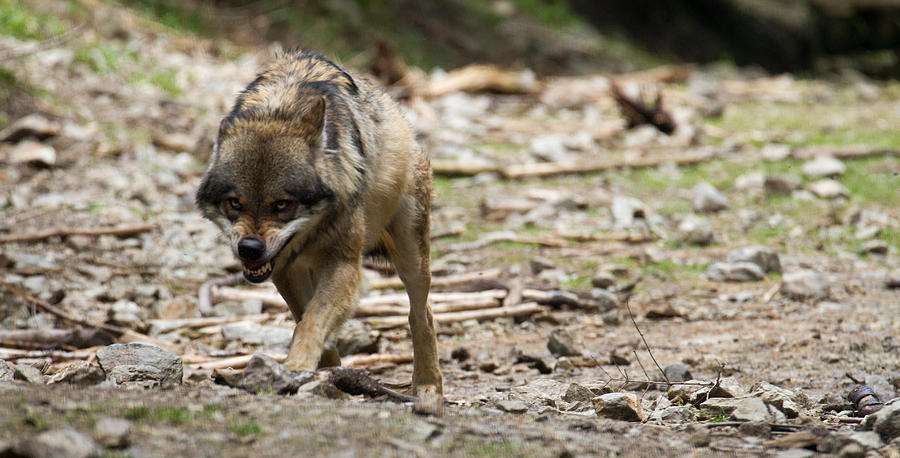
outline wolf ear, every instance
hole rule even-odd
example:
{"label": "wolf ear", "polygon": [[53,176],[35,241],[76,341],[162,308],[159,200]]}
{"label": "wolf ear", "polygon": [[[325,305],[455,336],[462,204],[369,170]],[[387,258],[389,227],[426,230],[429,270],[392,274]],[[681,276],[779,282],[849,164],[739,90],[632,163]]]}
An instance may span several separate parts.
{"label": "wolf ear", "polygon": [[325,144],[324,134],[325,130],[326,114],[326,109],[325,98],[320,96],[312,103],[311,108],[301,117],[301,123],[304,135],[311,146],[319,146]]}

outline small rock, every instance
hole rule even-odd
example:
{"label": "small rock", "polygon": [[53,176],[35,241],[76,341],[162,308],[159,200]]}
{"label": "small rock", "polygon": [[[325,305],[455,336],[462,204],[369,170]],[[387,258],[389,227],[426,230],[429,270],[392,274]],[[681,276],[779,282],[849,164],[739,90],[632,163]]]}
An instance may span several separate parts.
{"label": "small rock", "polygon": [[670,364],[664,368],[664,372],[666,379],[670,382],[684,382],[692,378],[691,374],[687,366],[677,363],[675,364]]}
{"label": "small rock", "polygon": [[859,444],[854,442],[855,443],[850,443],[844,446],[839,450],[838,455],[839,458],[864,458],[866,455],[866,448]]}
{"label": "small rock", "polygon": [[268,325],[261,325],[257,323],[238,322],[224,325],[221,332],[224,338],[231,340],[239,340],[243,343],[276,347],[285,347],[290,344],[293,334],[293,329],[285,327]]}
{"label": "small rock", "polygon": [[596,288],[607,289],[610,287],[615,285],[615,277],[609,272],[605,271],[601,271],[594,274],[591,278],[591,282],[592,286]]}
{"label": "small rock", "polygon": [[782,279],[782,283],[780,288],[780,292],[787,297],[795,300],[822,299],[829,297],[829,283],[824,276],[813,270],[801,270],[799,271],[785,273]]}
{"label": "small rock", "polygon": [[161,385],[176,384],[181,384],[183,376],[183,367],[181,358],[157,346],[143,343],[130,343],[128,344],[116,344],[107,346],[97,351],[97,359],[101,367],[107,373],[107,380],[115,384],[125,383],[131,381],[142,382],[153,381]]}
{"label": "small rock", "polygon": [[893,399],[897,396],[897,392],[892,384],[888,380],[886,377],[874,374],[869,374],[864,378],[865,385],[872,389],[880,400],[884,401]]}
{"label": "small rock", "polygon": [[575,371],[576,367],[574,363],[570,358],[563,356],[558,358],[554,367],[554,370],[560,372],[570,372]]}
{"label": "small rock", "polygon": [[28,382],[34,384],[46,384],[46,378],[42,372],[42,371],[33,366],[23,363],[15,365],[14,379]]}
{"label": "small rock", "polygon": [[900,269],[896,269],[887,273],[885,276],[885,287],[888,289],[896,289],[900,288]]}
{"label": "small rock", "polygon": [[55,164],[57,158],[56,151],[52,146],[30,140],[26,140],[19,143],[9,150],[8,155],[10,164],[26,164],[42,166],[51,166]]}
{"label": "small rock", "polygon": [[805,448],[792,448],[779,452],[774,458],[811,458],[816,454],[813,451]]}
{"label": "small rock", "polygon": [[771,438],[771,428],[770,424],[764,421],[749,421],[741,424],[738,428],[740,433],[746,436],[758,437],[760,438],[767,439]]}
{"label": "small rock", "polygon": [[592,307],[596,309],[597,312],[602,313],[617,309],[619,306],[619,300],[616,294],[606,289],[594,288],[590,292]]}
{"label": "small rock", "polygon": [[237,316],[254,315],[262,313],[263,307],[262,301],[258,300],[248,300],[244,301],[224,301],[216,304],[213,310],[213,315],[225,317]]}
{"label": "small rock", "polygon": [[688,441],[693,447],[707,447],[710,443],[710,431],[706,428],[699,428],[690,434]]}
{"label": "small rock", "polygon": [[840,183],[831,179],[824,179],[808,184],[807,189],[820,198],[828,199],[832,199],[840,197],[849,197],[849,191]]}
{"label": "small rock", "polygon": [[297,395],[302,397],[312,395],[323,397],[329,399],[349,399],[350,396],[336,387],[333,383],[326,379],[318,379],[301,385],[297,391]]}
{"label": "small rock", "polygon": [[767,195],[790,195],[799,187],[801,183],[799,179],[793,176],[782,175],[784,176],[766,176],[764,183],[764,188]]}
{"label": "small rock", "polygon": [[549,334],[547,345],[548,350],[554,355],[565,356],[578,356],[582,353],[576,348],[574,337],[569,332],[564,329],[556,329]]}
{"label": "small rock", "polygon": [[51,121],[38,113],[33,113],[18,119],[6,128],[0,131],[0,142],[5,142],[14,143],[27,137],[32,137],[41,140],[51,137],[56,136],[60,133],[60,126],[57,122]]}
{"label": "small rock", "polygon": [[735,180],[734,186],[736,190],[747,192],[760,191],[764,190],[765,178],[765,174],[762,172],[751,172],[737,177]]}
{"label": "small rock", "polygon": [[530,150],[531,154],[540,159],[545,161],[552,162],[564,161],[568,155],[563,136],[559,135],[543,135],[532,139],[530,145]]}
{"label": "small rock", "polygon": [[820,156],[813,160],[805,163],[802,167],[802,173],[808,177],[815,178],[830,177],[843,174],[846,169],[845,165],[840,161],[830,156]]}
{"label": "small rock", "polygon": [[251,393],[264,393],[273,392],[277,394],[292,394],[298,391],[301,383],[294,374],[272,358],[263,354],[253,354],[245,370],[233,378],[224,376],[217,373],[215,378],[217,382],[226,384],[233,387],[242,389]]}
{"label": "small rock", "polygon": [[765,145],[764,145],[760,152],[763,158],[768,161],[779,161],[784,159],[791,154],[791,146],[783,144],[770,143]]}
{"label": "small rock", "polygon": [[700,404],[701,410],[712,416],[727,415],[738,421],[773,421],[774,417],[767,406],[761,399],[754,397],[745,397],[741,398],[710,398]]}
{"label": "small rock", "polygon": [[727,256],[727,261],[732,263],[741,262],[749,262],[757,265],[766,273],[776,272],[781,273],[781,265],[779,255],[772,250],[768,248],[760,246],[751,246],[739,248],[730,252]]}
{"label": "small rock", "polygon": [[525,403],[519,400],[502,400],[495,403],[496,406],[502,411],[510,413],[519,414],[527,412],[528,408]]}
{"label": "small rock", "polygon": [[612,201],[611,206],[611,211],[615,226],[622,228],[630,228],[634,225],[635,219],[646,219],[649,213],[648,209],[644,203],[636,198],[625,196],[615,196]]}
{"label": "small rock", "polygon": [[751,387],[751,394],[759,397],[768,404],[778,409],[782,412],[789,418],[795,418],[802,414],[805,408],[811,407],[811,403],[808,397],[801,392],[797,392],[776,386],[766,382],[758,382]]}
{"label": "small rock", "polygon": [[716,212],[726,209],[730,206],[728,198],[722,194],[713,186],[707,182],[701,182],[693,188],[692,208],[698,212]]}
{"label": "small rock", "polygon": [[646,420],[646,415],[641,406],[636,396],[630,393],[609,393],[593,398],[594,409],[598,417],[620,420],[641,422]]}
{"label": "small rock", "polygon": [[121,448],[127,446],[129,442],[129,436],[131,424],[128,420],[115,418],[106,417],[98,420],[95,425],[93,432],[93,436],[102,446],[112,448]]}
{"label": "small rock", "polygon": [[884,407],[884,408],[869,417],[874,417],[874,422],[867,417],[866,424],[874,424],[873,430],[880,435],[881,439],[885,442],[890,442],[894,439],[900,436],[900,402],[895,402]]}
{"label": "small rock", "polygon": [[889,250],[889,246],[887,242],[880,240],[870,240],[862,244],[859,250],[860,254],[873,254],[882,256],[887,255]]}
{"label": "small rock", "polygon": [[161,148],[177,152],[193,152],[197,146],[199,139],[195,136],[182,133],[173,133],[172,132],[156,136],[152,140],[154,145]]}
{"label": "small rock", "polygon": [[707,219],[693,215],[688,215],[682,219],[677,228],[678,238],[682,242],[691,244],[706,245],[710,244],[713,240],[714,236],[712,227],[710,223]]}
{"label": "small rock", "polygon": [[89,437],[73,429],[61,429],[47,431],[19,442],[14,449],[15,456],[64,458],[86,458],[100,455],[100,447]]}
{"label": "small rock", "polygon": [[139,328],[143,325],[144,319],[144,310],[135,302],[125,299],[120,299],[113,304],[110,309],[112,319],[115,323],[129,327]]}
{"label": "small rock", "polygon": [[709,266],[706,271],[706,276],[710,279],[716,281],[746,282],[763,280],[764,276],[764,272],[757,264],[746,262],[718,262]]}
{"label": "small rock", "polygon": [[64,383],[87,386],[88,385],[94,385],[102,382],[106,379],[106,375],[100,367],[83,360],[77,360],[68,364],[47,379],[49,384]]}
{"label": "small rock", "polygon": [[882,447],[884,443],[876,432],[870,431],[857,431],[850,433],[849,438],[856,443],[868,449],[877,449]]}
{"label": "small rock", "polygon": [[10,382],[14,380],[15,373],[16,369],[14,364],[8,362],[0,359],[0,382]]}
{"label": "small rock", "polygon": [[591,401],[595,395],[590,389],[576,383],[570,384],[562,398],[565,402]]}
{"label": "small rock", "polygon": [[533,257],[528,260],[530,270],[533,274],[537,275],[546,270],[556,269],[556,266],[553,261],[547,258],[543,257]]}
{"label": "small rock", "polygon": [[697,417],[697,410],[691,405],[679,405],[655,409],[650,415],[648,419],[654,421],[661,423],[681,423],[694,421]]}
{"label": "small rock", "polygon": [[471,356],[469,350],[465,347],[458,347],[451,352],[451,358],[461,362],[468,360]]}
{"label": "small rock", "polygon": [[378,345],[379,333],[373,330],[365,323],[359,320],[351,319],[344,323],[338,330],[334,339],[335,345],[338,350],[340,356],[344,356],[361,353],[374,353],[378,351]]}
{"label": "small rock", "polygon": [[519,400],[523,402],[530,408],[537,410],[543,407],[549,406],[555,408],[558,402],[567,390],[568,385],[552,379],[536,379],[530,381],[524,385],[514,387],[510,389],[508,397],[511,400]]}

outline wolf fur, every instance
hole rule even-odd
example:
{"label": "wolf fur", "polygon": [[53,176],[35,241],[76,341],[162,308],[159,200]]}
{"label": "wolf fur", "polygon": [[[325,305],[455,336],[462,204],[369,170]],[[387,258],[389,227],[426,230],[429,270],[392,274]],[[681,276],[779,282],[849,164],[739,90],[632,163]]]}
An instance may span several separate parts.
{"label": "wolf fur", "polygon": [[221,121],[216,144],[196,198],[202,213],[222,229],[235,254],[242,262],[246,279],[258,283],[270,277],[298,320],[285,364],[289,369],[310,371],[322,366],[341,364],[335,349],[327,343],[333,332],[352,315],[358,302],[362,258],[367,254],[387,254],[403,282],[410,300],[409,320],[414,348],[413,391],[418,396],[443,394],[432,313],[428,300],[430,281],[429,213],[432,190],[430,163],[398,107],[386,94],[322,56],[306,51],[284,52],[239,95],[230,113]]}

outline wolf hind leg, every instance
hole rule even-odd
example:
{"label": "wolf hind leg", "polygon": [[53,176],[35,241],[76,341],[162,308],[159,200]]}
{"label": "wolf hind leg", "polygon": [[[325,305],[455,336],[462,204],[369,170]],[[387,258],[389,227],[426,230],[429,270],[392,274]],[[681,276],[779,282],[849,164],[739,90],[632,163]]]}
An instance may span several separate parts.
{"label": "wolf hind leg", "polygon": [[406,288],[410,302],[409,321],[413,344],[414,356],[413,379],[413,393],[422,400],[436,397],[442,404],[442,377],[438,363],[436,336],[432,311],[428,299],[431,279],[429,258],[430,252],[427,212],[423,218],[420,212],[406,211],[402,208],[382,236],[382,240],[400,277]]}

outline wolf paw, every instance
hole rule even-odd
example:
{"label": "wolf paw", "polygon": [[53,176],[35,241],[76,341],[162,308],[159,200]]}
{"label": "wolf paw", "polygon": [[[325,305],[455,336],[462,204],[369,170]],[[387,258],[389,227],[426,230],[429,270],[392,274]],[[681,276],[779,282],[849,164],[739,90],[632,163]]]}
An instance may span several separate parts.
{"label": "wolf paw", "polygon": [[418,399],[413,406],[413,412],[418,414],[425,415],[442,416],[444,411],[444,398],[439,392],[437,386],[420,386],[415,388],[415,393]]}

